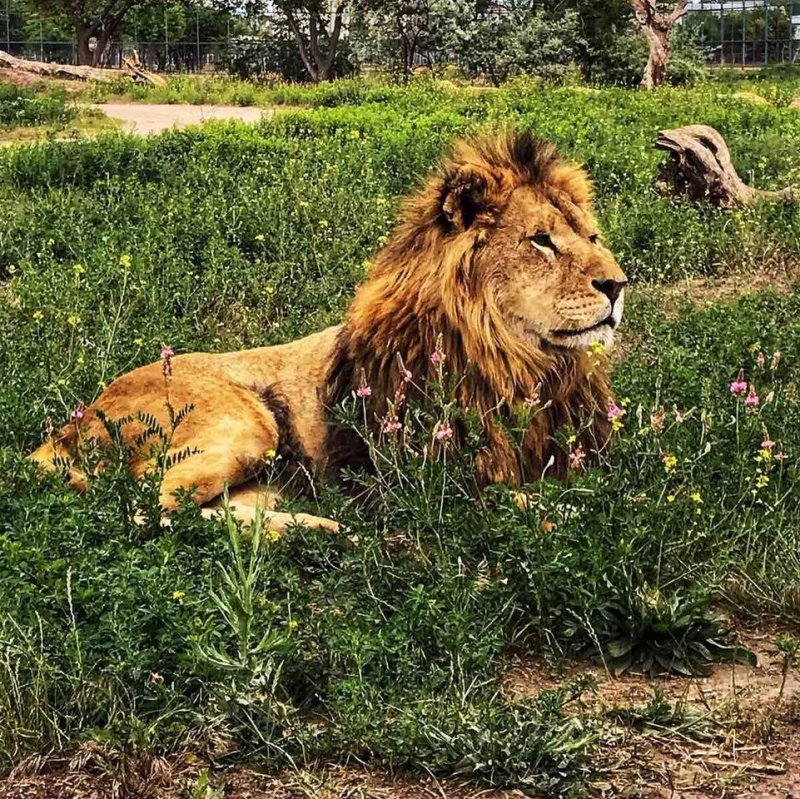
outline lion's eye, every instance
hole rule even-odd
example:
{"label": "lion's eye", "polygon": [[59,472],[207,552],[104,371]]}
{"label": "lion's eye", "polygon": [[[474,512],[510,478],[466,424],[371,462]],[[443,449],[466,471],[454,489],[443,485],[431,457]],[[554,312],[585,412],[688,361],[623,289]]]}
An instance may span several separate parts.
{"label": "lion's eye", "polygon": [[599,234],[595,233],[590,235],[589,236],[588,238],[591,244],[598,244],[600,239],[600,238]]}
{"label": "lion's eye", "polygon": [[542,231],[538,231],[528,238],[530,241],[539,248],[548,249],[555,253],[559,252],[551,238],[550,235]]}

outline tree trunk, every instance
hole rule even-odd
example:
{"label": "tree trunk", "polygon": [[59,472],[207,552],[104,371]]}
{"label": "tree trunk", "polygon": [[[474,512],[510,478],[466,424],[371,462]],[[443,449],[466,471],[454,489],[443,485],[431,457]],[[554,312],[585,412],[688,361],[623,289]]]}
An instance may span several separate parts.
{"label": "tree trunk", "polygon": [[93,57],[94,55],[89,46],[90,39],[92,38],[94,31],[93,27],[82,25],[76,25],[77,51],[78,65],[85,66],[95,66]]}
{"label": "tree trunk", "polygon": [[642,88],[649,89],[662,85],[666,77],[671,48],[671,34],[676,24],[685,14],[688,8],[689,0],[678,0],[670,14],[659,10],[657,0],[629,0],[637,23],[641,28],[648,41],[649,57],[641,83]]}
{"label": "tree trunk", "polygon": [[676,129],[661,131],[654,144],[655,148],[670,153],[670,158],[664,165],[658,180],[661,186],[674,196],[687,198],[694,201],[706,201],[719,208],[727,210],[746,206],[762,200],[782,201],[788,203],[800,202],[800,189],[791,187],[778,191],[767,191],[755,189],[745,184],[739,176],[733,164],[728,147],[722,136],[714,128],[703,125],[691,125]]}
{"label": "tree trunk", "polygon": [[652,28],[643,28],[649,47],[649,56],[641,83],[641,87],[648,90],[663,84],[666,78],[668,64],[671,51],[670,36],[668,32]]}

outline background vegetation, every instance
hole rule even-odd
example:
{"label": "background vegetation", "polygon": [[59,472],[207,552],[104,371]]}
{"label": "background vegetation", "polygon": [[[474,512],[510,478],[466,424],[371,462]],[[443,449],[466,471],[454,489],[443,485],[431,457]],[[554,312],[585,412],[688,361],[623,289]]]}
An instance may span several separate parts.
{"label": "background vegetation", "polygon": [[[796,453],[800,444],[800,293],[766,291],[700,308],[680,299],[664,305],[665,284],[703,276],[793,270],[800,250],[800,213],[774,204],[730,214],[665,199],[653,187],[659,160],[650,143],[659,129],[698,121],[716,126],[728,139],[742,176],[763,189],[798,182],[800,113],[788,107],[797,79],[768,77],[745,87],[720,83],[648,94],[517,80],[494,92],[419,79],[407,87],[357,81],[275,90],[270,101],[309,105],[253,127],[214,125],[144,140],[122,136],[0,151],[0,467],[0,767],[89,740],[126,755],[188,748],[225,763],[240,757],[274,766],[352,757],[410,770],[468,774],[484,782],[578,794],[598,728],[576,718],[571,703],[587,686],[575,683],[513,706],[502,697],[502,671],[513,653],[597,657],[613,669],[698,671],[713,657],[732,658],[717,610],[797,621],[800,514]],[[55,480],[40,484],[23,455],[39,442],[48,419],[56,426],[121,372],[156,358],[161,340],[179,350],[228,349],[285,341],[337,321],[397,215],[398,197],[418,183],[456,135],[508,125],[530,128],[588,166],[596,182],[601,226],[634,285],[613,382],[625,413],[608,463],[601,470],[577,471],[569,485],[535,484],[524,512],[501,487],[479,500],[471,490],[471,463],[478,441],[435,458],[412,457],[427,447],[435,424],[452,412],[445,400],[417,414],[402,446],[377,441],[383,467],[365,482],[366,501],[354,505],[324,486],[314,510],[343,521],[340,537],[297,528],[281,536],[203,520],[187,506],[164,531],[131,523],[132,511],[153,509],[152,485],[135,485],[124,474],[121,454],[84,497]],[[730,391],[740,368],[753,395]]]}

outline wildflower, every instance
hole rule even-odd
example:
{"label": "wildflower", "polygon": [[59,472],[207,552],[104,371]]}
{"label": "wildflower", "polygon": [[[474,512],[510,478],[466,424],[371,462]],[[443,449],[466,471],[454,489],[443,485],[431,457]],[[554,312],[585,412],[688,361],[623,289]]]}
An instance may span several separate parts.
{"label": "wildflower", "polygon": [[78,263],[73,266],[73,272],[76,276],[80,276],[80,275],[85,273],[85,268],[82,264]]}
{"label": "wildflower", "polygon": [[280,539],[282,535],[281,531],[275,529],[271,529],[267,531],[267,538],[269,541],[274,543]]}
{"label": "wildflower", "polygon": [[325,219],[321,219],[318,224],[320,228],[324,229],[328,228],[329,224],[329,222]]}
{"label": "wildflower", "polygon": [[410,383],[413,379],[413,373],[408,369],[404,367],[402,370],[402,379],[404,383]]}
{"label": "wildflower", "polygon": [[398,431],[402,428],[402,425],[395,414],[390,414],[385,419],[382,426],[382,432],[385,434],[392,434]]}
{"label": "wildflower", "polygon": [[36,322],[41,321],[43,318],[43,313],[42,311],[37,309],[37,310],[33,312],[32,317]]}
{"label": "wildflower", "polygon": [[442,348],[438,343],[437,346],[430,358],[432,363],[436,366],[440,366],[443,365],[446,359],[446,354]]}
{"label": "wildflower", "polygon": [[739,396],[745,393],[748,388],[748,384],[744,376],[744,369],[740,369],[737,377],[730,385],[730,392],[735,396]]}
{"label": "wildflower", "polygon": [[372,392],[371,387],[367,384],[365,372],[362,368],[361,373],[361,377],[359,386],[356,392],[357,396],[363,398],[371,396]]}
{"label": "wildflower", "polygon": [[609,404],[607,412],[607,418],[612,424],[612,429],[616,431],[620,429],[623,425],[621,420],[623,415],[625,414],[625,410],[621,407],[613,400],[609,400]]}
{"label": "wildflower", "polygon": [[785,460],[786,460],[788,456],[783,452],[782,451],[777,453],[774,456],[775,460],[781,463]]}
{"label": "wildflower", "polygon": [[76,422],[80,422],[85,416],[86,408],[84,402],[79,402],[73,410],[70,415],[71,419]]}
{"label": "wildflower", "polygon": [[771,368],[773,371],[777,369],[781,361],[782,355],[781,351],[775,351],[772,356],[771,364]]}
{"label": "wildflower", "polygon": [[273,285],[267,284],[264,289],[264,292],[269,296],[271,296],[275,294],[275,288]]}
{"label": "wildflower", "polygon": [[569,457],[569,464],[570,468],[577,471],[584,467],[586,457],[586,453],[582,444],[579,444],[575,449],[570,452]]}
{"label": "wildflower", "polygon": [[756,480],[756,488],[761,489],[767,487],[770,481],[769,475],[763,474],[759,474]]}
{"label": "wildflower", "polygon": [[448,420],[444,420],[441,424],[436,432],[435,437],[437,441],[444,442],[451,440],[453,436],[454,432]]}
{"label": "wildflower", "polygon": [[696,504],[702,504],[703,500],[700,491],[695,491],[690,495],[690,499]]}
{"label": "wildflower", "polygon": [[676,456],[671,454],[665,454],[663,457],[663,464],[666,472],[669,473],[675,470],[678,460]]}
{"label": "wildflower", "polygon": [[674,503],[676,499],[676,495],[672,494],[671,494],[667,496],[667,499],[668,503]]}
{"label": "wildflower", "polygon": [[164,682],[164,677],[160,673],[156,672],[151,672],[149,680],[151,685],[162,685]]}
{"label": "wildflower", "polygon": [[675,420],[677,424],[682,424],[685,419],[685,415],[676,407],[678,406],[673,405],[673,411],[675,416]]}
{"label": "wildflower", "polygon": [[652,414],[650,418],[650,424],[652,429],[656,431],[660,431],[663,427],[666,419],[666,412],[663,405],[656,414]]}
{"label": "wildflower", "polygon": [[50,416],[46,416],[44,427],[45,429],[45,433],[48,438],[52,437],[54,431],[54,427],[52,419]]}
{"label": "wildflower", "polygon": [[295,619],[291,619],[290,621],[289,619],[288,625],[287,625],[290,630],[294,630],[299,626],[299,622]]}
{"label": "wildflower", "polygon": [[129,254],[124,254],[120,256],[119,262],[122,267],[129,268],[133,262]]}
{"label": "wildflower", "polygon": [[603,343],[599,341],[594,341],[590,346],[588,352],[589,356],[598,356],[602,354],[605,350]]}
{"label": "wildflower", "polygon": [[761,449],[772,450],[776,443],[767,436],[761,443]]}
{"label": "wildflower", "polygon": [[185,592],[180,590],[175,590],[172,594],[172,599],[182,604],[182,601],[185,596]]}
{"label": "wildflower", "polygon": [[174,351],[172,347],[162,342],[161,346],[161,350],[162,372],[165,379],[169,381],[172,377],[172,358],[174,355]]}
{"label": "wildflower", "polygon": [[67,321],[69,325],[74,327],[78,325],[81,321],[80,317],[75,314],[71,314],[67,317]]}
{"label": "wildflower", "polygon": [[138,347],[142,347],[144,345],[144,341],[141,337],[134,339],[133,344]]}
{"label": "wildflower", "polygon": [[766,360],[765,356],[763,352],[759,351],[759,352],[756,358],[756,361],[759,368],[763,368],[765,364]]}
{"label": "wildflower", "polygon": [[263,234],[258,234],[254,237],[256,241],[261,242],[265,241],[265,235]]}
{"label": "wildflower", "polygon": [[744,403],[746,407],[754,409],[760,405],[760,400],[753,386],[750,385],[749,391]]}
{"label": "wildflower", "polygon": [[530,396],[526,397],[523,402],[523,407],[527,409],[531,409],[537,406],[541,401],[541,386],[537,385]]}
{"label": "wildflower", "polygon": [[276,455],[276,450],[274,449],[268,449],[264,454],[264,455],[267,460],[271,460],[275,459]]}

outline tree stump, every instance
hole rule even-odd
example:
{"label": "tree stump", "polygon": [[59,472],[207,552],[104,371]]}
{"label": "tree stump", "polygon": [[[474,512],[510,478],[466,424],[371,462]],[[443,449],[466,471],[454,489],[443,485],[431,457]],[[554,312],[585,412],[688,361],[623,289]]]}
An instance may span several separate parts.
{"label": "tree stump", "polygon": [[800,201],[800,191],[796,186],[777,191],[764,191],[750,187],[741,180],[732,162],[729,149],[722,136],[713,127],[702,125],[691,125],[676,129],[660,131],[654,144],[655,148],[669,153],[670,157],[663,167],[658,181],[668,188],[675,197],[687,197],[694,201],[704,200],[719,208],[730,209],[745,207],[761,200],[782,201],[792,203]]}

